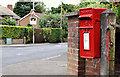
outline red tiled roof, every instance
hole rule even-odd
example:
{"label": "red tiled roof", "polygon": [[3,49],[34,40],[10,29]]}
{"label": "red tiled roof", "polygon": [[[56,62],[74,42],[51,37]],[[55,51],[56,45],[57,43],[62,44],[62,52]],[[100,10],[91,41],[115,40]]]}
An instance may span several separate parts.
{"label": "red tiled roof", "polygon": [[36,13],[37,16],[40,17],[46,14],[42,13]]}

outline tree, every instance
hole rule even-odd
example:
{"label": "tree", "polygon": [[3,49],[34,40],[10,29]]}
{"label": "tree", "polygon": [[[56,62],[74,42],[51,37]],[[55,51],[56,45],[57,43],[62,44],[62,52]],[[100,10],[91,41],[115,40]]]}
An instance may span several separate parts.
{"label": "tree", "polygon": [[[15,5],[14,10],[13,8],[13,12],[17,14],[18,16],[22,17],[28,14],[28,12],[29,14],[32,8],[33,10],[33,2],[21,2],[21,0],[19,0]],[[35,2],[35,12],[40,13],[45,12],[45,6],[43,2]]]}
{"label": "tree", "polygon": [[16,21],[10,18],[6,19],[8,18],[4,18],[2,21],[2,25],[9,25],[16,26]]}
{"label": "tree", "polygon": [[83,0],[82,1],[79,5],[76,5],[75,8],[76,10],[74,11],[77,11],[81,8],[94,7],[102,8],[106,8],[110,9],[115,12],[116,12],[116,23],[119,24],[120,24],[120,1],[118,2],[103,2],[100,0],[96,2],[87,2]]}
{"label": "tree", "polygon": [[[45,15],[40,18],[39,23],[39,28],[60,28],[60,14],[51,14],[49,15]],[[63,36],[65,39],[67,37],[68,29],[68,25],[67,27],[68,21],[69,20],[65,17],[63,17],[62,21],[63,23],[62,24],[62,28],[63,32],[62,30]]]}
{"label": "tree", "polygon": [[[74,7],[76,6],[71,4],[66,4],[62,3],[62,10],[63,14],[70,12],[71,12],[75,11]],[[51,10],[49,12],[53,14],[60,13],[61,13],[61,6],[60,4],[57,8],[51,7]]]}

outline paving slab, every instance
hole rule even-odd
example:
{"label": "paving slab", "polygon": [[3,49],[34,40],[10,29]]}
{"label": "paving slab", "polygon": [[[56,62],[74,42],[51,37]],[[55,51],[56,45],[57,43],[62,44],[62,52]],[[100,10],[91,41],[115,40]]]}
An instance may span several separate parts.
{"label": "paving slab", "polygon": [[2,68],[2,75],[67,75],[67,62],[65,61],[50,61],[36,60],[37,61],[32,61],[19,63],[6,66]]}

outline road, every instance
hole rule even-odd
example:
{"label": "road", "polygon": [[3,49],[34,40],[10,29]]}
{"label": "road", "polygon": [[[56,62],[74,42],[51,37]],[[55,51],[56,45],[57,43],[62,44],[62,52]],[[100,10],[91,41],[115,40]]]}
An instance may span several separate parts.
{"label": "road", "polygon": [[[31,46],[23,47],[25,46],[21,47],[6,47],[2,48],[2,66],[6,66],[11,64],[15,64],[17,63],[29,61],[34,60],[38,60],[42,59],[40,60],[48,59],[53,57],[53,58],[61,55],[65,53],[67,53],[67,43],[60,43],[56,44],[51,44],[43,45]],[[66,62],[67,61],[67,57],[65,58],[63,58]],[[53,59],[57,61],[58,59],[59,61],[60,57],[59,59],[55,58],[57,59]],[[61,60],[62,58],[61,56],[61,58]]]}

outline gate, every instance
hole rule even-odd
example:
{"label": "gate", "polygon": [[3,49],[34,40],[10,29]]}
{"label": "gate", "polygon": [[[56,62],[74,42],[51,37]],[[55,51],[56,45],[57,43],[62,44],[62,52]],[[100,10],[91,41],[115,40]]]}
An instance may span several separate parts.
{"label": "gate", "polygon": [[120,27],[116,27],[116,40],[115,53],[115,73],[116,75],[120,75]]}

